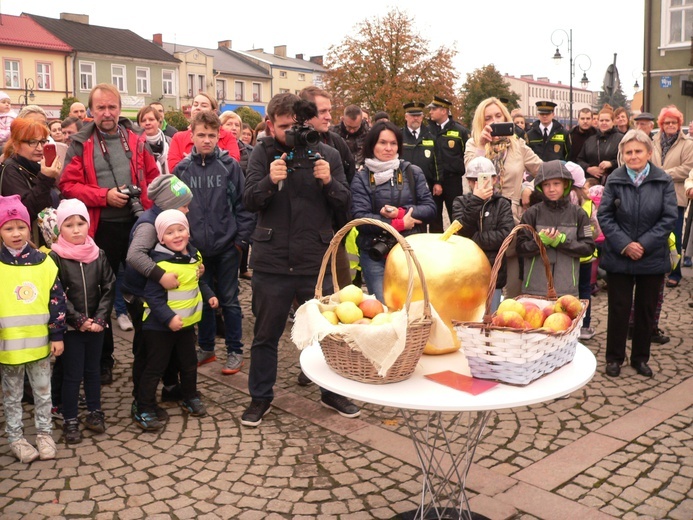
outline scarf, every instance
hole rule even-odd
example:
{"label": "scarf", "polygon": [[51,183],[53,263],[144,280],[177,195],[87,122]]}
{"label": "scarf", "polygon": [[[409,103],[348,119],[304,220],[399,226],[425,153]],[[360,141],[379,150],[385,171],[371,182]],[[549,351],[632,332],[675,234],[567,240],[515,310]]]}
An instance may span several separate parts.
{"label": "scarf", "polygon": [[374,181],[377,186],[386,183],[392,179],[396,168],[399,168],[400,162],[398,157],[389,161],[381,161],[376,158],[365,158],[365,166],[374,174]]}
{"label": "scarf", "polygon": [[628,167],[626,167],[627,172],[630,178],[633,182],[636,187],[639,187],[648,175],[650,171],[650,163],[648,162],[644,168],[639,172],[636,171]]}
{"label": "scarf", "polygon": [[87,236],[84,244],[77,245],[71,243],[64,239],[62,235],[59,235],[57,241],[52,244],[52,250],[62,258],[77,261],[84,263],[89,263],[94,261],[98,258],[100,250],[91,236]]}
{"label": "scarf", "polygon": [[505,172],[504,163],[506,159],[510,145],[510,140],[506,137],[502,137],[497,140],[486,144],[485,148],[486,152],[485,155],[493,164],[499,176],[499,182],[494,187],[494,193],[501,192],[505,178]]}
{"label": "scarf", "polygon": [[666,156],[668,152],[680,135],[677,133],[670,136],[661,131],[661,135],[660,142],[662,151],[662,155],[661,159],[663,163]]}
{"label": "scarf", "polygon": [[[164,167],[169,148],[169,144],[162,130],[159,130],[158,134],[154,136],[149,136],[145,134],[146,139],[152,150],[154,156],[158,163]],[[162,174],[164,171],[162,168]]]}

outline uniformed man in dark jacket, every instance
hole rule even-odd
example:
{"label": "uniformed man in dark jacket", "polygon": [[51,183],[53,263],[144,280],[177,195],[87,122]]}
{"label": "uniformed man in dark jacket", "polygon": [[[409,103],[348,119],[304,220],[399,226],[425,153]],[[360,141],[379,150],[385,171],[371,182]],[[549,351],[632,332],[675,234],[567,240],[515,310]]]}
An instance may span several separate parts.
{"label": "uniformed man in dark jacket", "polygon": [[435,195],[442,195],[442,181],[439,174],[435,151],[435,140],[428,127],[423,125],[423,110],[426,106],[421,102],[409,102],[404,105],[406,125],[403,129],[403,143],[402,158],[421,168],[425,176],[430,192]]}
{"label": "uniformed man in dark jacket", "polygon": [[526,138],[528,145],[543,161],[558,160],[567,160],[569,149],[569,140],[567,132],[560,123],[554,119],[554,110],[557,105],[553,102],[549,101],[538,101],[536,104],[539,119],[532,124],[526,133]]}
{"label": "uniformed man in dark jacket", "polygon": [[446,99],[435,95],[434,100],[428,105],[431,122],[428,128],[435,139],[436,154],[439,176],[442,180],[442,193],[437,195],[433,193],[438,211],[437,221],[429,226],[430,232],[442,232],[443,228],[442,213],[442,207],[444,202],[450,219],[452,222],[452,205],[455,198],[463,193],[462,178],[465,172],[464,161],[464,154],[466,143],[469,137],[469,132],[465,127],[451,118],[450,110],[453,104]]}

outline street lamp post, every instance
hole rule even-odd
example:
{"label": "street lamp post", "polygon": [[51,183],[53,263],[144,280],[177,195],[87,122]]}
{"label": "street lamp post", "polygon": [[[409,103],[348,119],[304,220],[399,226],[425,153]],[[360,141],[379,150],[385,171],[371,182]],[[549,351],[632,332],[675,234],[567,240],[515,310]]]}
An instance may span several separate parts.
{"label": "street lamp post", "polygon": [[[575,75],[575,65],[578,58],[586,58],[589,63],[586,67],[579,66],[583,74],[580,82],[582,87],[587,88],[589,81],[586,75],[586,71],[590,69],[591,65],[591,59],[585,54],[579,54],[573,58],[573,52],[572,29],[567,32],[562,29],[556,29],[551,35],[551,43],[556,46],[556,50],[553,59],[559,62],[562,58],[559,48],[564,42],[560,32],[567,38],[567,42],[569,55],[570,74],[569,81],[569,106],[570,114],[569,119],[571,129],[573,125],[573,102],[574,98],[573,87],[573,79]],[[561,38],[557,43],[554,38],[557,33]]]}
{"label": "street lamp post", "polygon": [[[25,93],[19,96],[18,101],[23,106],[27,106],[29,103],[29,101],[34,101],[35,97],[34,90],[33,92],[34,86],[34,81],[30,78],[25,78]],[[23,98],[23,103],[21,102]]]}

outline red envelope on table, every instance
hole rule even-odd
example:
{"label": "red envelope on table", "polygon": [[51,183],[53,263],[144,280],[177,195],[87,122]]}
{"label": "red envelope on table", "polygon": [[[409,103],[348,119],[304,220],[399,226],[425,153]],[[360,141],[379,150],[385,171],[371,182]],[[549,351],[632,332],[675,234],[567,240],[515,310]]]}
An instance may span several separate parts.
{"label": "red envelope on table", "polygon": [[425,375],[427,379],[473,395],[478,395],[496,386],[498,382],[481,379],[471,377],[451,371],[444,371],[442,372]]}

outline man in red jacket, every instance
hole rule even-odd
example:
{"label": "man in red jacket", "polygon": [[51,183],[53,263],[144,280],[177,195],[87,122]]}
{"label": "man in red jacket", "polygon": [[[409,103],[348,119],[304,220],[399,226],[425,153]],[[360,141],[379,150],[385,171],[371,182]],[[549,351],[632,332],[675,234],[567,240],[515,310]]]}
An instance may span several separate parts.
{"label": "man in red jacket", "polygon": [[[115,274],[125,262],[130,230],[141,212],[153,205],[146,196],[148,184],[159,174],[155,159],[143,142],[138,142],[138,136],[132,129],[131,122],[125,118],[120,118],[121,108],[120,92],[111,84],[98,84],[92,90],[89,97],[89,107],[94,120],[84,125],[81,131],[73,136],[59,184],[63,197],[79,199],[88,207],[91,223],[89,233],[104,251]],[[102,384],[112,383],[113,353],[112,329],[109,324],[105,334],[101,365]]]}

